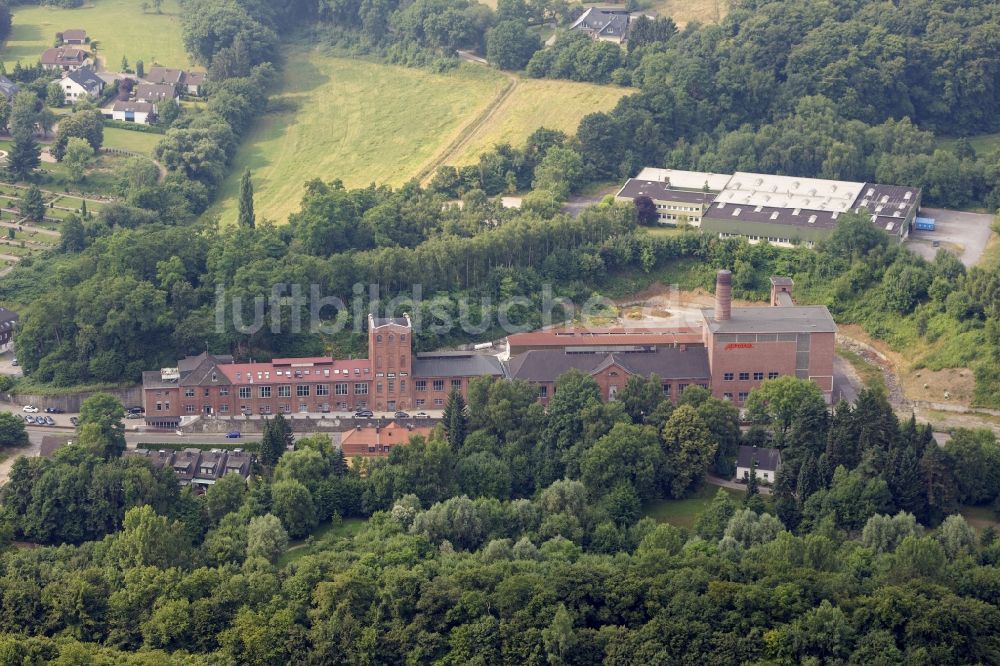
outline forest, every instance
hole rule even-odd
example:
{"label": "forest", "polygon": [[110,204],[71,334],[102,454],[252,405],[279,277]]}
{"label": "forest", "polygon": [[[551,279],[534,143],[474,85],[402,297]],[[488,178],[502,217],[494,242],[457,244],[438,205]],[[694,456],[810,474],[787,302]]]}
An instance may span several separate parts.
{"label": "forest", "polygon": [[[1000,449],[989,431],[957,431],[947,448],[935,444],[929,427],[899,421],[878,390],[865,390],[853,407],[840,403],[830,414],[814,384],[788,377],[766,382],[748,401],[753,428],[742,434],[734,407],[695,387],[686,391],[677,405],[664,398],[658,379],[632,378],[617,400],[605,404],[592,377],[567,372],[545,411],[529,384],[484,378],[472,383],[467,404],[454,392],[443,423],[427,439],[417,436],[382,460],[348,462],[324,434],[294,439],[279,415],[270,423],[251,482],[229,474],[202,496],[178,487],[171,472],[153,472],[146,460],[121,458],[105,416],[121,413],[104,397],[86,404],[85,437],[47,459],[18,459],[0,498],[2,539],[40,544],[0,552],[0,657],[6,663],[271,664],[306,663],[515,664],[750,663],[906,664],[992,663],[1000,659],[996,628],[1000,619],[1000,544],[993,529],[979,534],[956,512],[960,505],[994,504],[1000,489]],[[751,483],[741,501],[722,489],[689,530],[642,517],[649,503],[688,496],[700,487],[707,470],[725,472],[739,443],[778,446],[785,461],[768,499]],[[319,524],[341,525],[344,520],[358,526],[311,548],[308,537]]]}

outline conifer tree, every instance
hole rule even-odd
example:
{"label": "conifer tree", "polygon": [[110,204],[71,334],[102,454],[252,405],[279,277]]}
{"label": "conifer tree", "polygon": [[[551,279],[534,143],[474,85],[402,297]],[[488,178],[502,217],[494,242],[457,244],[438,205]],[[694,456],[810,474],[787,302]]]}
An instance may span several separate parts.
{"label": "conifer tree", "polygon": [[40,147],[32,132],[24,130],[15,133],[14,142],[7,158],[7,170],[15,180],[26,180],[40,164]]}
{"label": "conifer tree", "polygon": [[444,425],[449,444],[456,450],[460,449],[464,444],[468,429],[467,416],[465,412],[466,403],[459,390],[455,389],[450,393],[444,413]]}
{"label": "conifer tree", "polygon": [[243,174],[241,182],[240,192],[238,225],[242,228],[255,228],[255,223],[254,205],[253,198],[254,195],[250,169],[246,169]]}

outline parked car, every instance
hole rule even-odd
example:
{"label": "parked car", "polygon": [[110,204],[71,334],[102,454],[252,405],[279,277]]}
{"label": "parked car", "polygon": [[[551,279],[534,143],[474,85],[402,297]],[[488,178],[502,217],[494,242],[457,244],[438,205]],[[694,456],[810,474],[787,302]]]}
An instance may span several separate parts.
{"label": "parked car", "polygon": [[35,406],[28,404],[30,405],[26,405],[22,408],[24,412],[29,413],[35,413],[39,412],[39,409]]}
{"label": "parked car", "polygon": [[54,426],[56,425],[56,421],[50,416],[46,416],[44,417],[43,418],[47,425]]}
{"label": "parked car", "polygon": [[71,418],[70,416],[70,421],[73,426],[77,426],[78,424],[78,417],[74,416],[72,416]]}
{"label": "parked car", "polygon": [[19,365],[19,361],[18,361],[17,357],[13,357],[11,363],[11,365],[16,367],[17,366]]}
{"label": "parked car", "polygon": [[142,414],[136,413],[128,413],[125,418],[130,420],[139,419],[143,418]]}
{"label": "parked car", "polygon": [[419,412],[414,415],[414,418],[419,419],[426,419],[430,418],[428,414],[425,412]]}
{"label": "parked car", "polygon": [[242,409],[241,411],[244,416],[248,416],[252,415],[252,410],[248,409]]}
{"label": "parked car", "polygon": [[358,418],[372,418],[375,416],[371,410],[364,409],[362,410],[358,410],[353,417]]}
{"label": "parked car", "polygon": [[407,412],[403,411],[396,411],[394,415],[394,418],[401,419],[409,418],[410,416]]}
{"label": "parked car", "polygon": [[242,436],[241,432],[239,431],[231,431],[226,434],[226,438],[241,438]]}
{"label": "parked car", "polygon": [[134,406],[127,408],[127,413],[134,414],[140,414],[144,413],[144,408],[140,406]]}
{"label": "parked car", "polygon": [[56,414],[61,414],[66,412],[62,409],[57,407],[48,407],[43,410],[47,413]]}
{"label": "parked car", "polygon": [[35,422],[35,417],[34,417],[29,414],[29,415],[25,416],[25,422],[29,424],[34,424]]}

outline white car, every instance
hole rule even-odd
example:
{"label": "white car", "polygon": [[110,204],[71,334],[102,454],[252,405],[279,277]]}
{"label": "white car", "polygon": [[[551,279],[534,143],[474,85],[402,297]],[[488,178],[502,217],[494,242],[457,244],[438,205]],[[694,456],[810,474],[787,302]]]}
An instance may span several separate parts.
{"label": "white car", "polygon": [[40,412],[38,408],[32,405],[26,405],[23,407],[23,411],[29,413],[35,413]]}

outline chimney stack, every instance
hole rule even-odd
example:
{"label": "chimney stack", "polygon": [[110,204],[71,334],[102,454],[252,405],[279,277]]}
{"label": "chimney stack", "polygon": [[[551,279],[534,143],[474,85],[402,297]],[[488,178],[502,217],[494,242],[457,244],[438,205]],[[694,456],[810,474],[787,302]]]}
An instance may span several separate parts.
{"label": "chimney stack", "polygon": [[731,284],[732,274],[730,270],[718,270],[717,277],[715,300],[715,319],[718,321],[726,321],[731,319]]}

